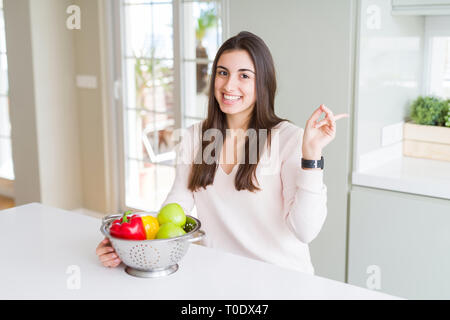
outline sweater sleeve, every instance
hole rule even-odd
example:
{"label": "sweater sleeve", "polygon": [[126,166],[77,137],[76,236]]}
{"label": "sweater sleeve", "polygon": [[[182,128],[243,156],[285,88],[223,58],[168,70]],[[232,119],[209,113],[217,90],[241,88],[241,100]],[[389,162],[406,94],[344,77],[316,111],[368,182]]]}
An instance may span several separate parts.
{"label": "sweater sleeve", "polygon": [[195,129],[195,125],[194,125],[186,129],[182,130],[183,135],[182,136],[179,144],[175,147],[176,153],[176,172],[174,181],[170,191],[161,206],[161,208],[167,204],[172,203],[178,203],[183,209],[186,214],[190,215],[195,203],[193,193],[188,187],[188,181],[193,160],[194,140],[193,138]]}
{"label": "sweater sleeve", "polygon": [[323,182],[323,170],[305,170],[301,168],[302,147],[303,135],[304,130],[301,128],[295,134],[291,134],[287,140],[282,153],[281,172],[281,176],[283,188],[284,210],[284,218],[289,228],[300,241],[307,244],[313,240],[319,233],[324,223],[327,213],[327,190],[326,186]]}

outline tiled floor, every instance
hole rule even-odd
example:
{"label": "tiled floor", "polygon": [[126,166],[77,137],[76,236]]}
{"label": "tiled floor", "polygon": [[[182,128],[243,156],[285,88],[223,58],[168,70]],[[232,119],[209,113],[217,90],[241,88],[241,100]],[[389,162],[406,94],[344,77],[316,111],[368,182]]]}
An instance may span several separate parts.
{"label": "tiled floor", "polygon": [[2,196],[0,196],[0,210],[11,208],[15,206],[15,204],[13,199]]}

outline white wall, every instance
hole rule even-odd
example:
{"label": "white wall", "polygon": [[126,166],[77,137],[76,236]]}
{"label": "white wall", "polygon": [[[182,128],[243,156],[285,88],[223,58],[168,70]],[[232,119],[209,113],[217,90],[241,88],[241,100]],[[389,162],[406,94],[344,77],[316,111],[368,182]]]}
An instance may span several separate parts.
{"label": "white wall", "polygon": [[15,174],[15,202],[19,205],[35,201],[60,208],[69,209],[79,208],[82,204],[78,113],[76,100],[73,34],[65,27],[66,19],[65,9],[72,3],[68,0],[42,0],[38,1],[22,0],[4,1],[8,54],[13,155]]}
{"label": "white wall", "polygon": [[[249,0],[245,1],[231,0],[230,17],[230,30],[232,36],[243,30],[252,31],[264,40],[270,49],[275,61],[278,85],[278,91],[275,108],[278,115],[289,119],[302,128],[315,109],[324,104],[331,108],[335,114],[344,113],[351,113],[352,103],[352,72],[354,36],[353,34],[356,20],[356,11],[355,0],[314,0],[285,0],[281,1],[261,0]],[[310,245],[312,260],[317,275],[345,282],[346,270],[347,202],[349,185],[348,181],[351,149],[350,118],[337,122],[337,137],[324,151],[325,166],[324,181],[328,188],[328,216],[320,234]]]}
{"label": "white wall", "polygon": [[32,59],[31,32],[29,4],[29,0],[4,0],[4,10],[6,34],[6,44],[8,52],[8,69],[10,108],[12,151],[15,172],[14,191],[15,202],[17,205],[41,200],[37,136],[36,109],[34,91],[34,75]]}
{"label": "white wall", "polygon": [[37,123],[42,203],[53,206],[70,209],[79,208],[82,203],[79,132],[79,127],[75,81],[75,73],[73,32],[65,27],[67,15],[65,14],[66,8],[73,2],[69,0],[42,0],[38,1],[30,1],[33,60]]}
{"label": "white wall", "polygon": [[[108,141],[107,119],[108,113],[106,109],[113,106],[106,106],[102,96],[102,89],[104,85],[102,77],[102,67],[106,62],[102,62],[100,52],[101,43],[107,39],[100,40],[107,35],[100,33],[99,9],[99,3],[106,0],[99,1],[87,0],[75,0],[74,3],[80,7],[81,13],[81,29],[74,32],[74,41],[75,50],[74,61],[76,65],[76,73],[80,75],[87,75],[96,77],[98,86],[94,88],[76,88],[77,92],[80,123],[80,131],[79,136],[81,148],[82,181],[83,203],[84,208],[99,212],[111,212],[111,201],[109,193],[109,164],[112,160],[108,153],[109,146]],[[113,143],[117,143],[113,138]]]}
{"label": "white wall", "polygon": [[[108,60],[101,60],[101,48],[105,49],[102,28],[104,14],[101,10],[108,0],[41,0],[37,1],[25,0],[4,0],[9,71],[13,158],[16,178],[14,182],[14,195],[17,206],[34,201],[65,209],[84,208],[103,213],[112,212],[117,201],[113,199],[114,185],[109,182],[115,169],[110,149],[114,147],[115,140],[111,135],[107,120],[113,111],[108,109],[111,94],[103,90]],[[70,16],[65,10],[74,3],[81,8],[81,30],[67,30],[66,19]],[[94,76],[97,80],[97,88],[91,89],[77,88],[75,81],[78,74]],[[104,52],[104,56],[108,56],[108,52]]]}

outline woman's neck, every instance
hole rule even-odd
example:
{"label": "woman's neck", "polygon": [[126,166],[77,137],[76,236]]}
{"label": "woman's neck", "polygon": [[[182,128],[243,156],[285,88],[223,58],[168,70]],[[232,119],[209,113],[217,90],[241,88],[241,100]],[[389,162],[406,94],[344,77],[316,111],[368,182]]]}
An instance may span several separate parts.
{"label": "woman's neck", "polygon": [[228,129],[233,130],[231,131],[240,130],[244,130],[244,132],[247,128],[247,121],[243,121],[242,119],[233,119],[233,118],[228,116],[227,119]]}
{"label": "woman's neck", "polygon": [[244,131],[248,129],[249,121],[250,121],[252,108],[248,108],[251,109],[244,113],[232,114],[227,114],[226,117],[227,124],[229,129],[233,130],[231,131],[242,129],[240,130],[245,130]]}

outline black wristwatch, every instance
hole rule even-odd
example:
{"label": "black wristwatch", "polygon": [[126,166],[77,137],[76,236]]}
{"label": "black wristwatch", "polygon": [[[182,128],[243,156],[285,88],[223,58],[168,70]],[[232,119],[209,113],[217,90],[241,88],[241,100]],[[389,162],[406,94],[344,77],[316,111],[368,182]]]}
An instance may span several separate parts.
{"label": "black wristwatch", "polygon": [[320,160],[306,160],[302,158],[301,163],[302,168],[319,168],[323,170],[324,166],[324,160],[323,155]]}

